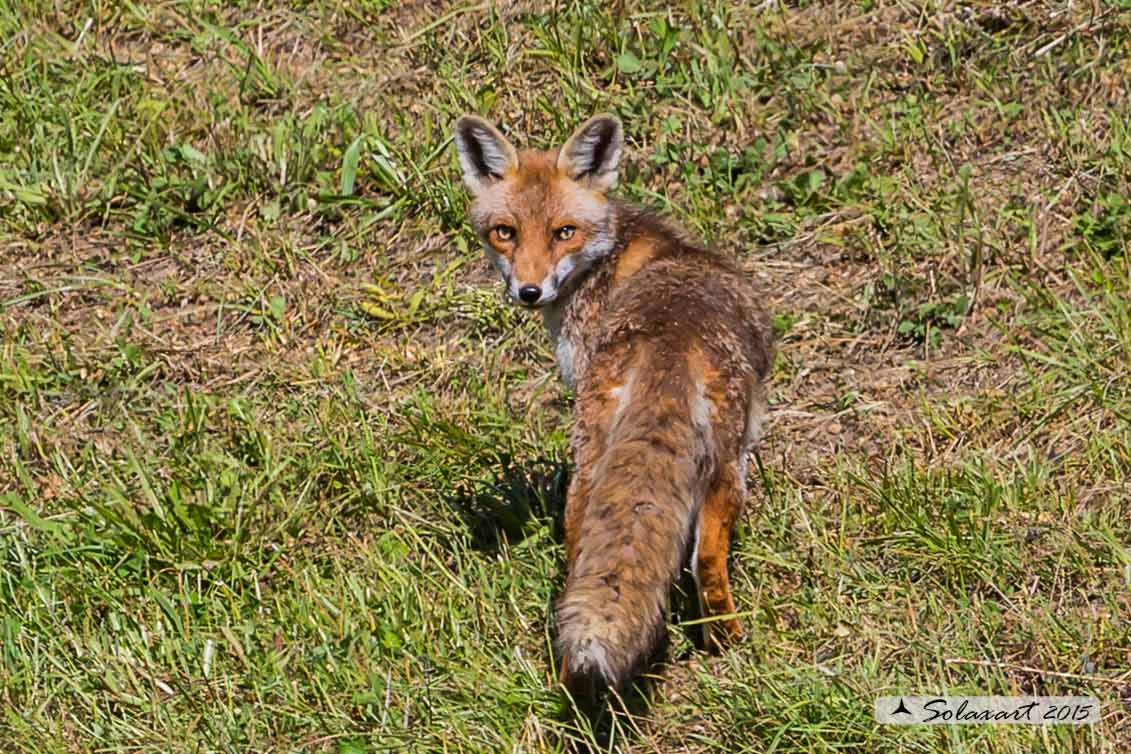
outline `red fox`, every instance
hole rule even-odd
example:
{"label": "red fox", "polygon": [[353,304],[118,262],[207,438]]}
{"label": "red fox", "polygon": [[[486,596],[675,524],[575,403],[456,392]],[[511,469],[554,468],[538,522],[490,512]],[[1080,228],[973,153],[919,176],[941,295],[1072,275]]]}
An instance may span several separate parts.
{"label": "red fox", "polygon": [[773,357],[773,337],[768,315],[753,284],[732,261],[688,241],[682,233],[650,211],[610,199],[624,145],[622,123],[606,113],[585,121],[559,149],[519,152],[488,122],[474,115],[459,118],[453,135],[465,182],[473,196],[469,216],[488,256],[515,302],[540,311],[553,341],[561,375],[575,390],[576,419],[571,444],[575,469],[568,488],[564,525],[568,575],[555,611],[562,683],[574,694],[590,699],[603,689],[619,690],[641,671],[665,633],[670,591],[689,554],[702,614],[723,617],[707,624],[706,640],[713,647],[741,634],[729,585],[727,562],[731,530],[745,503],[747,454],[758,441],[767,403],[765,382]]}

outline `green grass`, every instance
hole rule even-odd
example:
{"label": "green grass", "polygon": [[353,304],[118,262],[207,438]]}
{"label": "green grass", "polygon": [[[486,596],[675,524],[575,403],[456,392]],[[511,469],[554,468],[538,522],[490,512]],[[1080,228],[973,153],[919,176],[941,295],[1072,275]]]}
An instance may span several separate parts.
{"label": "green grass", "polygon": [[[0,3],[0,750],[16,752],[562,751],[591,735],[554,688],[549,612],[563,575],[559,517],[568,465],[569,404],[539,322],[506,304],[463,219],[466,202],[447,133],[460,112],[482,112],[525,146],[556,144],[593,111],[619,113],[630,141],[620,194],[660,208],[740,261],[763,286],[781,336],[767,436],[734,553],[733,582],[748,636],[718,657],[695,653],[675,626],[672,657],[638,718],[619,720],[606,749],[646,752],[1121,752],[1131,746],[1131,100],[1131,16],[1125,3],[691,3],[466,4],[328,0],[300,3]],[[1094,727],[882,727],[870,719],[876,694],[1096,694],[1104,720]]]}

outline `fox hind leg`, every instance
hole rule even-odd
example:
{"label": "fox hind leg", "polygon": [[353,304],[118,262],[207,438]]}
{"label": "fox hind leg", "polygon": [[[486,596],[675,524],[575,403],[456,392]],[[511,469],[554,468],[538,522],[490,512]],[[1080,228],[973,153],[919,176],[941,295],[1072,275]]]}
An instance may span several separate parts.
{"label": "fox hind leg", "polygon": [[[746,492],[744,481],[734,467],[721,471],[709,490],[701,509],[698,525],[698,538],[693,555],[692,567],[697,586],[702,615],[706,618],[733,614],[737,611],[730,591],[727,561],[732,527],[743,506]],[[704,625],[704,644],[711,649],[716,649],[742,636],[742,626],[736,617],[707,621]]]}

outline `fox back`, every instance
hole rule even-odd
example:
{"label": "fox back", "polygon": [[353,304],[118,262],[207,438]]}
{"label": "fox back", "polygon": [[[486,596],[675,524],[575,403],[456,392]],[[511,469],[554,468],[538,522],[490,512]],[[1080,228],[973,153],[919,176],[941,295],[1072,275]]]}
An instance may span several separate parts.
{"label": "fox back", "polygon": [[559,150],[518,152],[490,123],[470,115],[456,123],[455,141],[465,180],[473,196],[470,217],[487,255],[515,303],[542,312],[563,378],[576,389],[575,420],[571,443],[574,465],[565,511],[566,586],[555,610],[562,681],[571,692],[591,700],[601,688],[619,689],[640,671],[664,636],[670,589],[687,559],[696,582],[699,609],[708,617],[705,643],[715,647],[740,635],[727,572],[730,533],[746,499],[746,458],[758,440],[766,405],[765,381],[773,358],[772,332],[758,293],[734,262],[696,244],[652,212],[611,200],[623,147],[623,128],[614,116],[598,115],[581,125]]}

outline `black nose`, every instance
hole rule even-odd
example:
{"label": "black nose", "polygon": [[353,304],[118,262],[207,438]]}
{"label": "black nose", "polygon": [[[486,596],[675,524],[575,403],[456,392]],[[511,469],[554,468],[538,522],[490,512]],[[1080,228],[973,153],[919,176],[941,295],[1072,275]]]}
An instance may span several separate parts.
{"label": "black nose", "polygon": [[526,304],[534,304],[541,296],[541,287],[532,284],[522,285],[518,292],[519,299]]}

